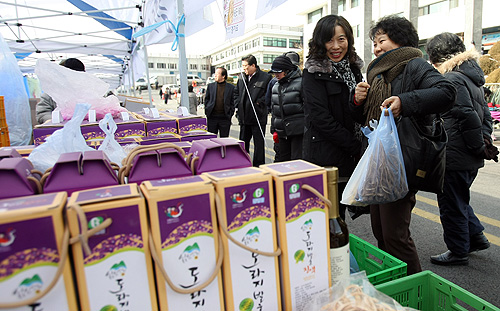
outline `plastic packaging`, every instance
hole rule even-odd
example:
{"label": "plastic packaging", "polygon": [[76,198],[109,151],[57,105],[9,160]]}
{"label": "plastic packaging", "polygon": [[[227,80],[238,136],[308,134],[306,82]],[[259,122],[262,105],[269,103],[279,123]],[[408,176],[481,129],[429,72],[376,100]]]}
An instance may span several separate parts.
{"label": "plastic packaging", "polygon": [[36,65],[35,72],[39,79],[43,91],[52,97],[57,104],[56,110],[60,110],[63,120],[71,119],[77,103],[89,103],[92,109],[96,111],[96,115],[97,119],[102,119],[107,113],[111,113],[114,117],[118,117],[121,111],[127,111],[125,108],[120,106],[118,98],[115,96],[104,97],[109,90],[109,84],[89,73],[85,72],[75,71],[51,62],[45,59],[39,59]]}
{"label": "plastic packaging", "polygon": [[110,113],[107,113],[103,119],[99,121],[99,126],[106,136],[98,150],[103,151],[110,160],[112,162],[120,166],[121,166],[122,160],[128,155],[123,148],[115,139],[114,133],[116,132],[117,126],[115,121]]}
{"label": "plastic packaging", "polygon": [[48,169],[54,166],[61,154],[70,152],[96,150],[88,146],[81,132],[80,126],[90,107],[90,105],[88,104],[81,103],[76,105],[73,117],[65,124],[63,128],[56,131],[46,139],[45,143],[33,149],[28,158],[32,162],[35,169],[45,172]]}
{"label": "plastic packaging", "polygon": [[28,145],[30,141],[32,132],[32,126],[30,108],[28,96],[26,91],[23,77],[18,65],[16,59],[0,33],[0,96],[4,96],[4,104],[6,118],[9,134],[10,146]]}
{"label": "plastic packaging", "polygon": [[369,121],[373,131],[366,127],[362,129],[364,134],[368,137],[369,143],[368,147],[357,165],[346,186],[342,195],[341,203],[349,205],[359,205],[380,204],[394,202],[404,197],[408,192],[408,188],[403,158],[396,126],[391,109],[383,109],[378,126],[376,121]]}
{"label": "plastic packaging", "polygon": [[313,297],[311,307],[307,310],[314,311],[336,311],[359,310],[395,311],[400,310],[412,311],[416,309],[401,306],[398,302],[389,296],[377,290],[368,280],[365,271],[362,271],[357,273],[351,274],[349,278],[345,278],[340,281],[330,288],[319,293]]}

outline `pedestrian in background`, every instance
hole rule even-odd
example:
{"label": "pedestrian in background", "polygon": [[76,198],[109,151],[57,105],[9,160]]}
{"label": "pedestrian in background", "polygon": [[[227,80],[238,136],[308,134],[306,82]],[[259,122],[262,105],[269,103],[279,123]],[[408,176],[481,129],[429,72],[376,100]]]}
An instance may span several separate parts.
{"label": "pedestrian in background", "polygon": [[486,249],[491,245],[483,233],[484,228],[470,204],[470,188],[478,173],[479,168],[484,167],[484,159],[497,159],[498,150],[492,144],[492,118],[484,96],[483,86],[485,82],[484,74],[478,63],[480,54],[474,49],[467,51],[464,42],[455,34],[445,32],[437,35],[429,40],[426,47],[427,53],[432,64],[448,79],[452,82],[457,91],[456,101],[450,110],[441,113],[448,136],[448,141],[446,149],[446,167],[444,181],[443,193],[437,195],[444,240],[447,246],[448,250],[442,254],[431,256],[431,263],[442,265],[468,265],[468,252]]}
{"label": "pedestrian in background", "polygon": [[254,147],[253,156],[253,166],[257,167],[265,163],[265,143],[264,138],[265,128],[267,123],[268,109],[265,103],[266,90],[272,75],[260,70],[255,56],[250,55],[242,57],[242,66],[244,73],[240,74],[235,91],[235,104],[237,108],[237,115],[240,126],[240,134],[239,139],[245,142],[245,150],[249,153],[250,142],[253,138]]}
{"label": "pedestrian in background", "polygon": [[231,119],[234,113],[235,108],[234,105],[234,95],[235,85],[226,82],[227,78],[227,70],[222,67],[216,68],[214,77],[216,81],[207,85],[205,99],[204,103],[207,120],[207,125],[208,131],[215,134],[219,134],[219,137],[229,137],[231,123]]}
{"label": "pedestrian in background", "polygon": [[274,59],[270,72],[275,76],[277,80],[272,89],[272,96],[271,100],[272,106],[272,126],[278,137],[278,145],[279,155],[274,162],[280,162],[299,159],[302,159],[302,145],[305,119],[304,114],[304,105],[302,93],[302,73],[299,67],[293,64],[289,57],[281,55]]}
{"label": "pedestrian in background", "polygon": [[[442,113],[451,107],[455,98],[455,87],[422,57],[422,53],[418,48],[419,37],[415,28],[406,18],[395,15],[391,15],[382,18],[371,28],[369,34],[374,46],[374,53],[376,57],[369,65],[367,71],[367,82],[362,82],[357,85],[351,107],[361,123],[367,125],[370,120],[374,119],[378,120],[381,113],[381,107],[386,108],[390,107],[395,118],[414,116],[421,125],[430,126],[433,118],[429,118],[430,114]],[[378,247],[406,263],[408,275],[422,271],[416,247],[410,232],[411,212],[416,203],[415,196],[417,190],[408,185],[410,190],[405,197],[395,202],[384,204],[370,205],[370,212],[372,231],[378,242]],[[400,140],[406,139],[400,135]]]}
{"label": "pedestrian in background", "polygon": [[[356,83],[362,81],[361,70],[363,63],[356,53],[354,46],[354,38],[351,25],[344,17],[335,15],[327,15],[319,20],[313,32],[312,38],[309,42],[309,54],[304,65],[303,78],[303,88],[305,119],[305,128],[303,146],[303,159],[321,166],[336,166],[339,170],[339,178],[338,189],[341,194],[360,157],[361,144],[360,139],[356,137],[355,123],[350,114],[349,105],[350,93],[354,90]],[[341,217],[345,219],[346,205],[340,204],[339,210]]]}
{"label": "pedestrian in background", "polygon": [[193,115],[197,115],[197,98],[195,92],[194,94],[194,89],[192,84],[190,85],[188,85],[188,93],[189,109],[189,113]]}

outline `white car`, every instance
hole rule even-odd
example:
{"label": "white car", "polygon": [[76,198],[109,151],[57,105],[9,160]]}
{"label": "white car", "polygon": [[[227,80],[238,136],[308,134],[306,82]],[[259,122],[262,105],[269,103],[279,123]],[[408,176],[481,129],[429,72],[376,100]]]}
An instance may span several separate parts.
{"label": "white car", "polygon": [[148,85],[145,78],[140,78],[136,81],[135,85],[137,90],[141,90],[146,89],[148,88],[147,84]]}

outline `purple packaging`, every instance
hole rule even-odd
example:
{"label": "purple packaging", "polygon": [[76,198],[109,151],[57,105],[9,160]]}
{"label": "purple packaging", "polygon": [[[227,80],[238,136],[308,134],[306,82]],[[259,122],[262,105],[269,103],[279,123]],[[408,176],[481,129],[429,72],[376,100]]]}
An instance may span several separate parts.
{"label": "purple packaging", "polygon": [[252,166],[251,159],[242,146],[237,140],[211,139],[209,140],[199,140],[193,141],[189,153],[192,154],[192,166],[196,175],[205,172],[214,171],[227,169],[248,167]]}
{"label": "purple packaging", "polygon": [[[64,215],[63,210],[67,197],[65,192],[43,194],[0,200],[0,304],[9,304],[18,303],[25,306],[8,310],[77,310],[77,305],[74,285],[68,253],[62,253],[64,248],[68,243],[64,238]],[[24,303],[38,295],[38,293],[46,291],[49,285],[56,277],[58,268],[62,265],[62,273],[51,290],[43,297],[28,305]]]}
{"label": "purple packaging", "polygon": [[201,116],[192,115],[184,116],[173,113],[166,113],[164,114],[174,119],[177,121],[178,133],[179,135],[183,136],[197,134],[207,133],[207,121],[205,117]]}
{"label": "purple packaging", "polygon": [[180,140],[183,141],[189,141],[191,142],[197,140],[203,140],[215,138],[217,137],[217,135],[212,133],[205,133],[203,134],[196,134],[181,136]]}
{"label": "purple packaging", "polygon": [[37,125],[33,128],[33,137],[35,146],[41,145],[41,144],[45,142],[47,138],[51,135],[57,130],[62,129],[64,125],[67,121],[62,122],[64,123],[53,124],[52,122],[48,121],[43,124]]}
{"label": "purple packaging", "polygon": [[26,196],[40,193],[41,188],[39,180],[40,176],[35,176],[32,174],[33,166],[29,160],[21,157],[16,157],[12,158],[5,158],[0,160],[0,199],[11,198],[21,196]]}
{"label": "purple packaging", "polygon": [[[111,220],[111,224],[104,228],[98,228],[96,233],[88,238],[89,254],[84,251],[84,245],[81,239],[72,245],[73,261],[78,289],[81,311],[100,310],[158,310],[156,296],[156,291],[149,242],[149,233],[146,206],[144,199],[139,192],[136,184],[130,184],[109,187],[97,188],[73,193],[68,202],[68,219],[71,237],[76,239],[82,232],[82,225],[90,230]],[[86,218],[78,217],[76,205],[80,206]]]}
{"label": "purple packaging", "polygon": [[135,115],[139,118],[145,121],[146,132],[146,136],[151,137],[171,137],[178,133],[177,122],[175,119],[168,115],[163,113],[160,113],[158,118],[155,118],[146,114],[140,112],[136,112]]}
{"label": "purple packaging", "polygon": [[70,196],[72,192],[86,189],[114,185],[118,185],[118,179],[116,171],[112,168],[109,160],[104,152],[97,150],[93,151],[75,152],[61,154],[58,160],[50,172],[44,183],[44,193],[63,191],[67,191]]}

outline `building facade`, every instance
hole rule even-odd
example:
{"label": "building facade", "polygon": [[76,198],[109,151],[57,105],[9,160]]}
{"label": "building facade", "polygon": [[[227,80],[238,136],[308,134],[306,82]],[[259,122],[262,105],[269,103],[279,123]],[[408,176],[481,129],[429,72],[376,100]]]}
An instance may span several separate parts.
{"label": "building facade", "polygon": [[[148,54],[148,70],[150,79],[157,79],[159,85],[168,84],[177,84],[176,79],[179,72],[179,56],[176,54]],[[189,55],[187,57],[187,75],[194,75],[200,77],[204,82],[211,74],[210,57]]]}
{"label": "building facade", "polygon": [[303,28],[261,24],[257,24],[248,29],[244,35],[225,42],[224,44],[209,52],[210,61],[212,68],[223,67],[228,71],[228,75],[233,76],[237,75],[242,69],[241,60],[243,56],[250,54],[254,55],[260,68],[264,70],[269,70],[274,59],[278,56],[289,51],[301,52],[303,48]]}

